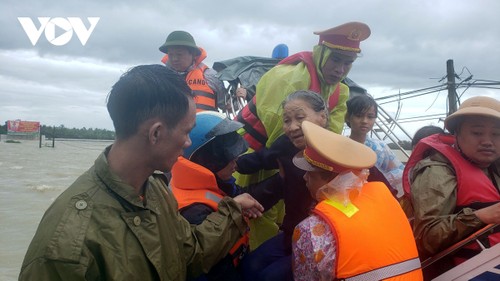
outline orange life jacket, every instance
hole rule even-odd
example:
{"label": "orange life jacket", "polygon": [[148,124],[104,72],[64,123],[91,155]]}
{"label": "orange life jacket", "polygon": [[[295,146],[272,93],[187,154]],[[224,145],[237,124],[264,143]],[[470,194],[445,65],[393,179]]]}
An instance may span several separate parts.
{"label": "orange life jacket", "polygon": [[216,97],[213,90],[209,86],[207,81],[204,76],[204,71],[208,68],[205,64],[201,64],[196,67],[187,74],[186,78],[186,82],[193,92],[195,96],[194,100],[196,104],[196,108],[197,112],[208,110],[217,111],[216,101]]}
{"label": "orange life jacket", "polygon": [[[208,67],[202,62],[205,57],[206,59],[206,51],[200,47],[201,54],[202,55],[198,56],[193,65],[193,69],[187,73],[186,78],[186,82],[193,92],[195,96],[194,100],[196,105],[196,111],[198,112],[208,110],[217,111],[216,96],[213,90],[209,86],[208,82],[205,78],[204,73]],[[165,55],[161,61],[166,64],[168,61],[168,55]]]}
{"label": "orange life jacket", "polygon": [[[257,113],[257,93],[238,114],[235,119],[244,124],[246,133],[243,136],[253,150],[258,150],[266,145],[267,139],[267,134],[264,126]],[[278,63],[279,65],[286,64],[297,64],[302,62],[305,63],[309,73],[311,82],[309,89],[317,93],[321,93],[321,86],[311,52],[301,52],[290,56],[282,60]],[[328,101],[328,107],[330,112],[335,108],[338,102],[340,94],[340,86],[338,83],[337,86],[331,95]]]}
{"label": "orange life jacket", "polygon": [[[171,189],[178,203],[178,209],[180,210],[189,206],[195,203],[201,203],[211,207],[214,211],[218,211],[218,203],[226,195],[223,191],[219,189],[214,174],[209,170],[204,167],[186,159],[181,155],[171,169],[172,177],[170,183]],[[233,259],[233,263],[236,267],[245,254],[248,250],[249,240],[249,235],[247,233],[234,244],[229,253]]]}
{"label": "orange life jacket", "polygon": [[329,225],[336,237],[337,245],[336,271],[335,275],[337,279],[354,280],[422,280],[422,272],[420,268],[420,262],[411,227],[403,211],[386,186],[380,182],[371,182],[365,184],[358,196],[351,196],[351,202],[358,210],[353,213],[344,212],[329,200],[322,201],[315,208],[313,212],[323,218]]}

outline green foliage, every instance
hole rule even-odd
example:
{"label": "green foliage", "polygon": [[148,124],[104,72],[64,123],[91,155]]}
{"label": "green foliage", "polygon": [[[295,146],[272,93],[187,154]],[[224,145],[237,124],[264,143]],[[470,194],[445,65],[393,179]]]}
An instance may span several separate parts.
{"label": "green foliage", "polygon": [[116,137],[114,131],[110,131],[105,129],[83,128],[77,129],[79,128],[66,128],[63,124],[58,127],[54,127],[42,125],[41,128],[41,134],[46,136],[47,138],[51,138],[55,136],[57,138],[80,139],[85,139],[108,140],[112,140]]}

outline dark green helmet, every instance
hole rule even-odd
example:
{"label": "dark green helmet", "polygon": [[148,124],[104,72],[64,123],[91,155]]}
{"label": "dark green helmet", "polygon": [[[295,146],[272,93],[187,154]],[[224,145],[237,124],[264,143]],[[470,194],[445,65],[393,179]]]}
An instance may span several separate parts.
{"label": "dark green helmet", "polygon": [[164,53],[168,53],[168,48],[172,46],[182,46],[190,48],[195,56],[199,56],[201,53],[200,49],[197,47],[194,39],[191,34],[185,31],[172,31],[168,36],[165,42],[162,46],[159,47],[159,50]]}

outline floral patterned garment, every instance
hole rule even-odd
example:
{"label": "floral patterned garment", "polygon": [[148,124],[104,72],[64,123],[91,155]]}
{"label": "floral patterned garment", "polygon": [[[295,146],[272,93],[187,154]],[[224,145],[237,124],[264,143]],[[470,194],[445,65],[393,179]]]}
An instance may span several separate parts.
{"label": "floral patterned garment", "polygon": [[293,261],[294,281],[332,280],[335,276],[336,239],[327,223],[322,219],[315,215],[311,215],[296,226],[293,236]]}
{"label": "floral patterned garment", "polygon": [[397,197],[400,198],[404,193],[402,185],[402,179],[403,171],[405,166],[396,156],[390,148],[385,142],[367,137],[364,144],[372,149],[377,155],[377,160],[375,165],[384,175],[393,188],[398,191]]}

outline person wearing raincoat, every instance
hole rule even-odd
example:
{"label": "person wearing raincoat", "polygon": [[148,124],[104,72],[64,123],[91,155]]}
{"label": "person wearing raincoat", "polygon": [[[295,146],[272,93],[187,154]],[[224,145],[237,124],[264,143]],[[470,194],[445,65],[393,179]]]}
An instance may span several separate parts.
{"label": "person wearing raincoat", "polygon": [[[330,114],[329,125],[330,130],[337,133],[342,132],[346,110],[346,102],[349,97],[349,88],[341,82],[348,74],[354,62],[361,52],[360,42],[368,38],[371,32],[369,26],[360,22],[349,22],[314,34],[319,35],[319,41],[312,52],[301,52],[290,56],[282,60],[279,64],[263,75],[256,87],[256,94],[238,114],[237,120],[245,125],[243,135],[253,150],[258,150],[263,147],[269,147],[277,138],[283,134],[282,123],[282,112],[281,103],[288,95],[298,90],[311,90],[321,95],[327,103]],[[274,221],[279,216],[279,210],[271,209],[266,215],[252,222],[251,229],[260,228],[250,232],[250,245],[252,249],[277,233],[278,228]],[[257,174],[249,175],[238,175],[238,184],[244,186],[257,182],[276,173],[276,170],[270,171],[263,171]]]}

